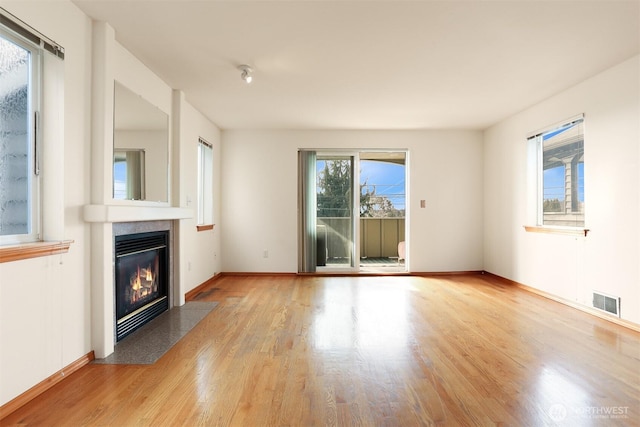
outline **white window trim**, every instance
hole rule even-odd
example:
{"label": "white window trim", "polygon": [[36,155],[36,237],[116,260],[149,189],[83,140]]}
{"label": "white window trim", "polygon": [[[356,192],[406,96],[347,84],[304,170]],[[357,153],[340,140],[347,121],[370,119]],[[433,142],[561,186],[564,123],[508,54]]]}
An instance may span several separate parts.
{"label": "white window trim", "polygon": [[11,42],[28,51],[30,55],[29,84],[28,94],[29,110],[28,126],[31,131],[29,135],[28,162],[29,178],[30,182],[28,190],[29,194],[28,199],[30,205],[28,215],[28,233],[0,236],[0,245],[10,245],[36,242],[42,240],[41,225],[41,197],[40,188],[41,184],[40,173],[41,139],[40,135],[41,131],[41,101],[43,61],[43,57],[41,48],[17,34],[0,25],[0,35]]}
{"label": "white window trim", "polygon": [[66,253],[73,241],[64,238],[65,225],[64,214],[65,210],[64,197],[64,48],[40,33],[4,9],[0,7],[0,30],[6,38],[21,40],[20,46],[26,44],[34,52],[38,52],[39,60],[35,61],[39,69],[39,77],[36,81],[39,85],[39,98],[35,110],[40,112],[39,129],[37,135],[39,147],[38,160],[46,179],[39,177],[37,191],[33,197],[39,209],[36,214],[35,224],[38,231],[30,238],[25,235],[13,236],[11,240],[6,241],[0,235],[0,263]]}
{"label": "white window trim", "polygon": [[543,205],[542,201],[543,183],[543,175],[540,171],[542,167],[542,161],[543,151],[540,145],[540,139],[543,135],[552,131],[566,126],[572,123],[585,120],[585,115],[582,113],[532,132],[528,133],[526,137],[528,144],[533,144],[529,151],[529,156],[535,150],[535,204],[535,221],[536,225],[524,225],[525,232],[555,234],[577,236],[582,236],[586,237],[590,229],[586,228],[586,216],[585,219],[585,225],[579,226],[567,226],[545,225],[543,219]]}
{"label": "white window trim", "polygon": [[[204,139],[199,137],[198,144],[198,178],[197,189],[198,187],[197,225],[198,231],[213,229],[214,221],[213,192],[213,145]],[[204,150],[209,150],[209,156],[203,156]]]}

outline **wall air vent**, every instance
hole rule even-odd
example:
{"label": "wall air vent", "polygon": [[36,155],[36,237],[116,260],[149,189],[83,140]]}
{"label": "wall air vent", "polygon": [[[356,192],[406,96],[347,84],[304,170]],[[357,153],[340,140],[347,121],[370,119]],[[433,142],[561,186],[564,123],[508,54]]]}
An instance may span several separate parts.
{"label": "wall air vent", "polygon": [[620,298],[604,294],[603,293],[594,291],[593,294],[593,307],[606,312],[614,315],[620,318]]}

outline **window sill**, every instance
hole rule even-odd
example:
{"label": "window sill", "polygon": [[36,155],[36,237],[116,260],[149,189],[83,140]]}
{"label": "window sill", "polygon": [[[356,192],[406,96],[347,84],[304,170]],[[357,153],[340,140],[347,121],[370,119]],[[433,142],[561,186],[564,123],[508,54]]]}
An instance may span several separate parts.
{"label": "window sill", "polygon": [[22,244],[3,247],[0,247],[0,263],[9,262],[33,258],[58,254],[67,253],[73,240],[66,240],[64,241],[46,241]]}
{"label": "window sill", "polygon": [[209,230],[213,230],[215,226],[215,224],[209,224],[207,225],[197,225],[196,227],[198,232],[203,231]]}
{"label": "window sill", "polygon": [[544,233],[553,234],[565,235],[578,236],[582,236],[586,237],[590,230],[585,228],[560,227],[530,226],[524,226],[525,230],[528,232]]}

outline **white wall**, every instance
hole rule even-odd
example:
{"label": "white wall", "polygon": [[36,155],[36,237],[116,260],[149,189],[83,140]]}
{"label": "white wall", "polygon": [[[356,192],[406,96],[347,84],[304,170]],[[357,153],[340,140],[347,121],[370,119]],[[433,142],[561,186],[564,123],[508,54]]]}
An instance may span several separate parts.
{"label": "white wall", "polygon": [[[180,253],[178,269],[179,281],[182,287],[181,304],[184,303],[184,294],[201,284],[221,271],[222,258],[221,249],[220,229],[221,183],[220,177],[221,165],[221,138],[219,129],[186,101],[183,93],[174,90],[174,114],[179,120],[175,125],[178,138],[181,142],[177,156],[176,162],[179,166],[179,180],[175,184],[177,193],[176,198],[180,206],[194,209],[194,218],[180,221],[179,238]],[[196,231],[197,219],[196,211],[198,196],[197,192],[198,170],[197,166],[198,142],[200,137],[213,145],[213,164],[214,182],[213,186],[214,218],[215,225],[214,230]]]}
{"label": "white wall", "polygon": [[[69,2],[2,1],[3,8],[65,47],[66,53],[64,64],[64,111],[58,111],[64,123],[62,182],[57,183],[55,197],[63,201],[64,225],[56,237],[73,240],[69,253],[65,254],[0,264],[0,406],[64,367],[91,351],[90,322],[90,297],[89,246],[88,242],[89,228],[82,219],[82,208],[89,200],[88,176],[90,128],[91,21]],[[42,170],[46,180],[47,171]]]}
{"label": "white wall", "polygon": [[[640,73],[639,58],[637,56],[496,125],[485,131],[484,154],[484,236],[484,266],[487,271],[590,307],[592,289],[621,297],[621,314],[624,319],[640,324],[640,197],[639,173],[640,159]],[[531,225],[533,205],[526,200],[534,189],[527,176],[526,134],[575,115],[585,113],[585,218],[588,238],[524,232],[523,225]]]}
{"label": "white wall", "polygon": [[[468,131],[222,131],[222,183],[224,190],[222,202],[222,249],[224,253],[223,272],[297,272],[297,152],[299,148],[371,149],[375,148],[408,149],[410,177],[408,185],[410,218],[409,241],[410,270],[414,272],[456,271],[479,270],[483,269],[482,246],[482,137],[480,132]],[[426,209],[419,209],[419,199],[426,199]],[[269,258],[263,258],[263,250],[268,250]]]}

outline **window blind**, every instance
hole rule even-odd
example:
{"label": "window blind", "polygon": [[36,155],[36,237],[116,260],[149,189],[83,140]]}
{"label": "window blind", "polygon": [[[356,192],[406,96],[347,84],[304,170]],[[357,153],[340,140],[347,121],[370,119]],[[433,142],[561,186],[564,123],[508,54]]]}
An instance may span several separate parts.
{"label": "window blind", "polygon": [[48,52],[63,60],[65,51],[63,47],[31,27],[4,9],[0,7],[0,25],[5,27]]}
{"label": "window blind", "polygon": [[200,137],[199,138],[199,143],[200,143],[210,148],[213,148],[213,145],[207,141]]}
{"label": "window blind", "polygon": [[565,128],[578,123],[584,121],[584,114],[580,114],[576,116],[564,121],[546,127],[540,130],[532,132],[527,135],[527,140],[535,139],[545,134],[557,129]]}

